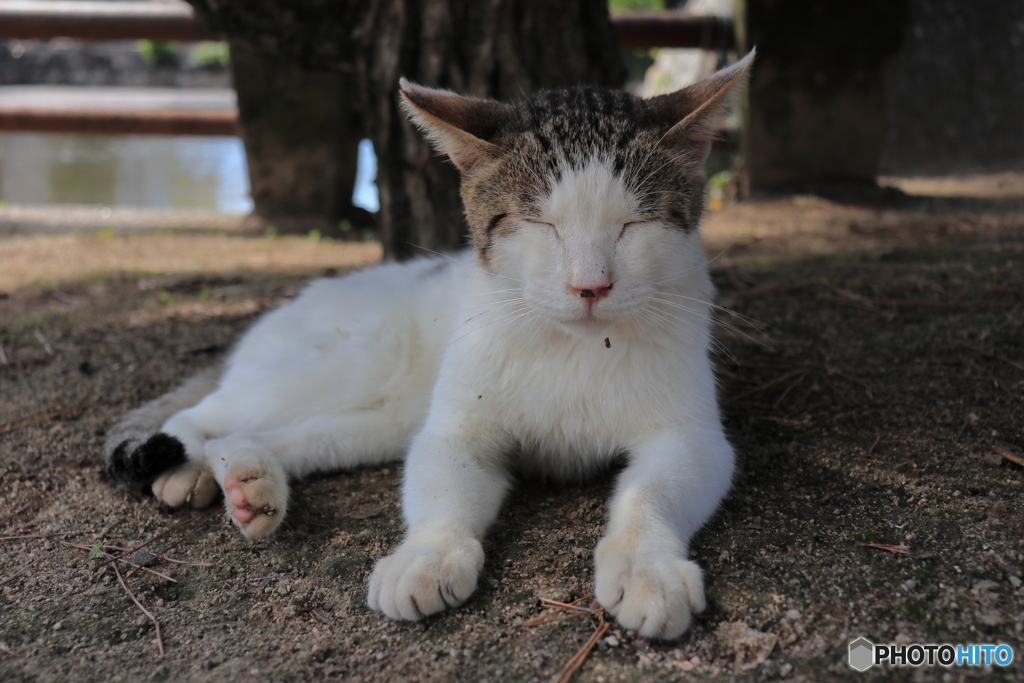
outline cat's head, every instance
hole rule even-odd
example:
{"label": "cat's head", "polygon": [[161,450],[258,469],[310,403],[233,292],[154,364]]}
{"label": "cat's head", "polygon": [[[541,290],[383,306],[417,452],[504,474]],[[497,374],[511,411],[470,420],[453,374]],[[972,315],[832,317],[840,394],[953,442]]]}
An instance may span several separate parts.
{"label": "cat's head", "polygon": [[619,91],[587,87],[541,91],[521,101],[505,104],[401,82],[404,109],[440,152],[447,154],[461,172],[461,192],[474,246],[483,268],[509,279],[536,312],[574,332],[593,331],[636,315],[651,299],[703,264],[698,229],[704,203],[705,180],[702,168],[717,126],[731,105],[753,57],[753,52],[738,63],[675,93],[644,99]]}

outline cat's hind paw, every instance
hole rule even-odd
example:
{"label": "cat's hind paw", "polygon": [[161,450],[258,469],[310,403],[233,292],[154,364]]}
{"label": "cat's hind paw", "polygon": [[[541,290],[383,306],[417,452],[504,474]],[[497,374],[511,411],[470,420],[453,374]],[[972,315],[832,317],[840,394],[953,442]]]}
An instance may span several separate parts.
{"label": "cat's hind paw", "polygon": [[476,538],[444,532],[422,532],[411,535],[393,554],[378,561],[369,580],[368,605],[392,618],[415,621],[448,608],[462,605],[473,592],[484,561],[483,545]]}
{"label": "cat's hind paw", "polygon": [[258,464],[232,464],[224,478],[225,506],[233,522],[248,539],[261,538],[271,535],[282,522],[286,512],[288,499],[287,479],[281,467],[275,463],[262,462]]}
{"label": "cat's hind paw", "polygon": [[634,550],[623,548],[612,539],[604,539],[596,550],[595,595],[599,603],[626,628],[634,630],[642,637],[668,640],[678,637],[690,626],[692,615],[703,611],[706,606],[702,573],[698,565],[691,561],[671,556],[646,556]]}
{"label": "cat's hind paw", "polygon": [[208,466],[203,462],[189,461],[184,464],[160,475],[153,483],[151,488],[154,495],[159,501],[171,507],[180,507],[187,504],[196,509],[205,508],[211,504],[219,491],[217,484]]}

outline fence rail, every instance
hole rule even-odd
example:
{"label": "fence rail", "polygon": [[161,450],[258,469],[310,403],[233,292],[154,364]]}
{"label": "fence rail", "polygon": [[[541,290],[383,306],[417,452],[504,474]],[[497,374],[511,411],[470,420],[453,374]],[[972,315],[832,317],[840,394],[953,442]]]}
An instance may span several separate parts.
{"label": "fence rail", "polygon": [[[95,41],[143,39],[186,42],[219,39],[195,17],[191,6],[184,2],[153,3],[147,2],[106,2],[55,0],[6,0],[0,3],[0,39],[47,39],[61,37]],[[0,105],[0,131],[69,132],[110,134],[237,135],[237,110],[144,109],[75,111]],[[612,20],[622,47],[626,49],[644,49],[656,47],[683,47],[709,49],[731,49],[734,43],[731,20],[719,17],[667,11],[613,13]]]}

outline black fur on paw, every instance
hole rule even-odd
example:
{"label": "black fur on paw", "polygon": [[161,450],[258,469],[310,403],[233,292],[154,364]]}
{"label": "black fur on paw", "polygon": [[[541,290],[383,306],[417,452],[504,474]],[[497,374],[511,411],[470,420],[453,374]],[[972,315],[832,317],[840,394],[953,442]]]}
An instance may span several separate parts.
{"label": "black fur on paw", "polygon": [[176,437],[163,433],[157,433],[144,442],[126,440],[116,447],[102,472],[103,479],[114,484],[146,489],[163,472],[180,466],[187,462],[187,455],[183,444]]}

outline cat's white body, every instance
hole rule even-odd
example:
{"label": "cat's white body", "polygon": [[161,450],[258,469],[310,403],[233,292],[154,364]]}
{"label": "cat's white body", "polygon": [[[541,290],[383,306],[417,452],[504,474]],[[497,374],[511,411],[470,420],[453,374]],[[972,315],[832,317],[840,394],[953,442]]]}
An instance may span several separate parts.
{"label": "cat's white body", "polygon": [[[607,533],[595,551],[595,596],[624,625],[650,637],[676,637],[705,605],[701,571],[688,557],[689,538],[709,518],[729,488],[735,458],[721,426],[709,353],[712,288],[698,230],[684,211],[699,212],[702,195],[687,195],[685,208],[655,210],[657,196],[623,173],[610,156],[597,155],[552,174],[516,215],[469,186],[467,204],[491,218],[485,230],[477,223],[476,251],[378,267],[338,279],[316,281],[293,302],[265,316],[242,338],[221,375],[154,403],[169,416],[172,401],[192,405],[167,418],[160,431],[184,445],[186,464],[163,472],[151,486],[158,498],[172,505],[207,505],[220,488],[234,522],[251,538],[276,530],[288,506],[288,477],[406,457],[402,502],[409,533],[394,554],[379,561],[370,580],[368,604],[395,618],[417,619],[464,601],[471,594],[483,563],[482,541],[517,473],[579,478],[623,456],[626,462],[611,503]],[[468,178],[497,147],[430,119],[440,143]],[[695,154],[680,169],[699,170],[707,134],[694,123],[675,144]],[[711,105],[741,77],[743,64],[697,91]],[[408,97],[456,97],[407,85]],[[135,420],[130,414],[119,428],[129,437]]]}

